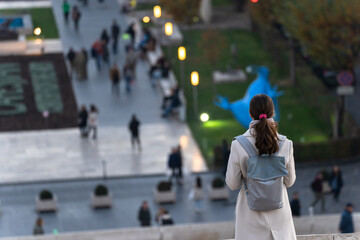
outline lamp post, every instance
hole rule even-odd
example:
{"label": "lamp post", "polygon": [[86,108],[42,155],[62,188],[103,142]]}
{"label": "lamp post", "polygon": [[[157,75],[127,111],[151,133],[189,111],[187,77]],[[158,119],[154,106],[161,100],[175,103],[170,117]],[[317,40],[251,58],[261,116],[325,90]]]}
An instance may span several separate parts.
{"label": "lamp post", "polygon": [[178,58],[180,61],[180,78],[181,86],[184,90],[185,87],[184,80],[184,62],[186,58],[186,48],[182,46],[181,45],[178,49]]}
{"label": "lamp post", "polygon": [[165,26],[165,33],[167,36],[171,36],[173,33],[173,24],[170,22],[166,22],[164,28]]}
{"label": "lamp post", "polygon": [[164,30],[166,35],[167,35],[168,39],[166,40],[168,40],[167,44],[168,48],[168,50],[170,61],[172,61],[172,52],[171,50],[169,37],[173,34],[173,24],[170,22],[166,22],[164,26]]}
{"label": "lamp post", "polygon": [[39,27],[38,27],[34,29],[34,34],[36,37],[36,42],[38,42],[39,40],[41,49],[41,54],[45,53],[44,52],[44,48],[43,39],[42,35],[40,38],[40,36],[42,32],[41,28]]}
{"label": "lamp post", "polygon": [[160,18],[161,16],[161,7],[158,5],[157,5],[153,7],[153,13],[155,18]]}
{"label": "lamp post", "polygon": [[195,120],[198,120],[198,98],[197,87],[199,83],[199,75],[197,71],[193,71],[191,74],[191,83],[193,87],[193,106],[194,116]]}

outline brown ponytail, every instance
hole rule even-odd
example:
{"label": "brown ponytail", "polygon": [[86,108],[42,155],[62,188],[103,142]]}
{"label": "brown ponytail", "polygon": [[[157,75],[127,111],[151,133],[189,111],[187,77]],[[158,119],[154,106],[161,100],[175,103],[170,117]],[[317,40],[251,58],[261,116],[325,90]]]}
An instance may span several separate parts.
{"label": "brown ponytail", "polygon": [[264,94],[259,94],[254,96],[250,102],[250,113],[251,117],[255,120],[259,120],[259,122],[255,124],[253,128],[255,129],[256,135],[256,139],[255,146],[259,151],[259,155],[264,154],[268,154],[270,155],[275,153],[279,150],[279,146],[277,141],[279,140],[277,133],[277,124],[274,122],[268,121],[267,118],[271,118],[274,113],[274,105],[272,99],[268,96]]}

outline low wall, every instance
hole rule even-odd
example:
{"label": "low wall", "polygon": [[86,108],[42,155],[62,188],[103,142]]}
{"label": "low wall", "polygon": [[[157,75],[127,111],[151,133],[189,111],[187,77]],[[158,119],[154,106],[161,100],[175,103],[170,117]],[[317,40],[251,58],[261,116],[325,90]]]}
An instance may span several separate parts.
{"label": "low wall", "polygon": [[[159,228],[160,227],[136,228],[132,228],[111,230],[95,231],[67,233],[55,235],[46,235],[39,237],[32,236],[26,237],[22,237],[0,238],[0,240],[75,240],[146,240],[216,240],[223,239],[234,240],[234,222],[221,222],[219,223],[193,224],[191,225],[178,225]],[[360,233],[356,233],[354,234],[336,234],[314,235],[300,235],[296,238],[299,240],[351,240],[360,239]],[[322,220],[315,217],[313,222],[319,222]],[[309,217],[304,217],[304,222],[309,221]],[[326,226],[326,215],[322,224]],[[316,232],[318,231],[317,227],[321,227],[322,225],[315,225]],[[357,224],[354,229],[359,229]],[[354,222],[359,222],[354,219]]]}

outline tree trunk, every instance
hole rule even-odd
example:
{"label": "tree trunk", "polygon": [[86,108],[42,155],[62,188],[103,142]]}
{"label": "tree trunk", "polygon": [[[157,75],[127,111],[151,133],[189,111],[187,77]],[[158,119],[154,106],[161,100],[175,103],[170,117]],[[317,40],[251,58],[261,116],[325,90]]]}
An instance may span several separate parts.
{"label": "tree trunk", "polygon": [[294,47],[294,39],[292,38],[290,38],[289,41],[290,52],[289,53],[290,71],[290,79],[292,87],[297,85],[296,76],[296,57]]}
{"label": "tree trunk", "polygon": [[343,137],[343,126],[344,114],[344,110],[345,96],[343,95],[340,96],[339,95],[337,100],[336,107],[336,113],[334,127],[334,137],[335,139]]}
{"label": "tree trunk", "polygon": [[245,11],[244,10],[244,6],[245,7],[247,1],[245,0],[234,0],[235,2],[235,7],[236,11],[241,12]]}

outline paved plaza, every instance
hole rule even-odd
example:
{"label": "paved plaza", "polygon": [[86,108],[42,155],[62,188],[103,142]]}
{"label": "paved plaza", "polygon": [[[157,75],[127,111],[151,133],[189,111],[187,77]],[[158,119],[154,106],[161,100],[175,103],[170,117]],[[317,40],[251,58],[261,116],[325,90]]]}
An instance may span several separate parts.
{"label": "paved plaza", "polygon": [[[58,213],[45,213],[40,215],[44,220],[44,226],[46,233],[52,233],[53,229],[57,229],[61,233],[67,232],[134,227],[140,226],[137,220],[137,212],[142,200],[148,200],[153,218],[160,206],[153,201],[153,190],[159,181],[166,180],[166,176],[155,176],[151,177],[121,178],[104,180],[100,179],[93,180],[11,185],[0,186],[0,236],[30,235],[35,220],[38,215],[35,211],[35,196],[44,188],[50,189],[57,196],[59,208]],[[196,174],[186,176],[184,186],[176,186],[177,200],[175,204],[166,204],[162,205],[169,210],[176,224],[230,221],[234,220],[234,215],[237,191],[231,192],[229,201],[208,201],[208,187],[212,180],[218,173],[209,173],[201,174],[204,188],[204,213],[197,214],[194,210],[194,203],[188,198],[190,190],[194,183]],[[360,174],[358,174],[360,163],[341,164],[344,180],[344,186],[339,203],[333,201],[331,195],[326,197],[326,211],[322,214],[340,214],[347,202],[353,202],[356,212],[360,202],[359,196],[360,192]],[[288,190],[290,198],[295,191],[299,192],[302,209],[301,210],[302,215],[308,215],[308,209],[313,199],[313,195],[310,189],[310,184],[316,173],[324,168],[330,169],[329,165],[321,166],[297,166],[297,179],[293,187]],[[113,208],[94,210],[90,207],[90,194],[98,183],[106,183],[113,196]],[[321,214],[319,203],[315,208],[315,215]],[[315,228],[312,233],[317,233]],[[337,233],[337,228],[332,231]],[[155,224],[153,219],[151,223]]]}
{"label": "paved plaza", "polygon": [[[86,82],[73,79],[72,83],[78,105],[84,104],[88,105],[95,104],[99,109],[99,119],[98,140],[81,139],[78,129],[72,129],[0,133],[0,140],[2,147],[0,151],[0,164],[4,167],[0,169],[0,183],[85,178],[101,177],[105,171],[108,176],[120,176],[158,174],[165,174],[167,167],[167,157],[172,147],[181,144],[183,150],[186,172],[207,170],[204,160],[195,142],[187,125],[175,119],[161,119],[161,107],[162,97],[160,89],[152,88],[147,72],[149,67],[147,62],[139,60],[136,69],[137,78],[131,96],[125,93],[125,85],[122,81],[120,97],[111,96],[111,85],[108,75],[109,69],[106,65],[101,72],[97,71],[94,60],[90,59],[88,64],[89,70],[89,78]],[[66,25],[64,23],[61,6],[62,1],[52,0],[53,10],[61,38],[64,54],[72,47],[77,50],[83,47],[89,49],[93,42],[100,37],[101,31],[105,28],[109,29],[114,19],[120,24],[122,33],[126,30],[128,23],[126,17],[120,14],[119,0],[108,0],[101,4],[96,1],[89,1],[88,7],[80,7],[82,14],[80,25],[80,32],[76,33],[72,24]],[[142,145],[142,152],[133,150],[130,143],[128,124],[132,114],[136,114],[142,124],[140,130]],[[116,62],[120,67],[124,64],[125,54],[124,48],[126,41],[120,40],[120,53],[116,56],[111,54],[111,62]],[[72,0],[70,4],[79,4],[79,1]]]}

